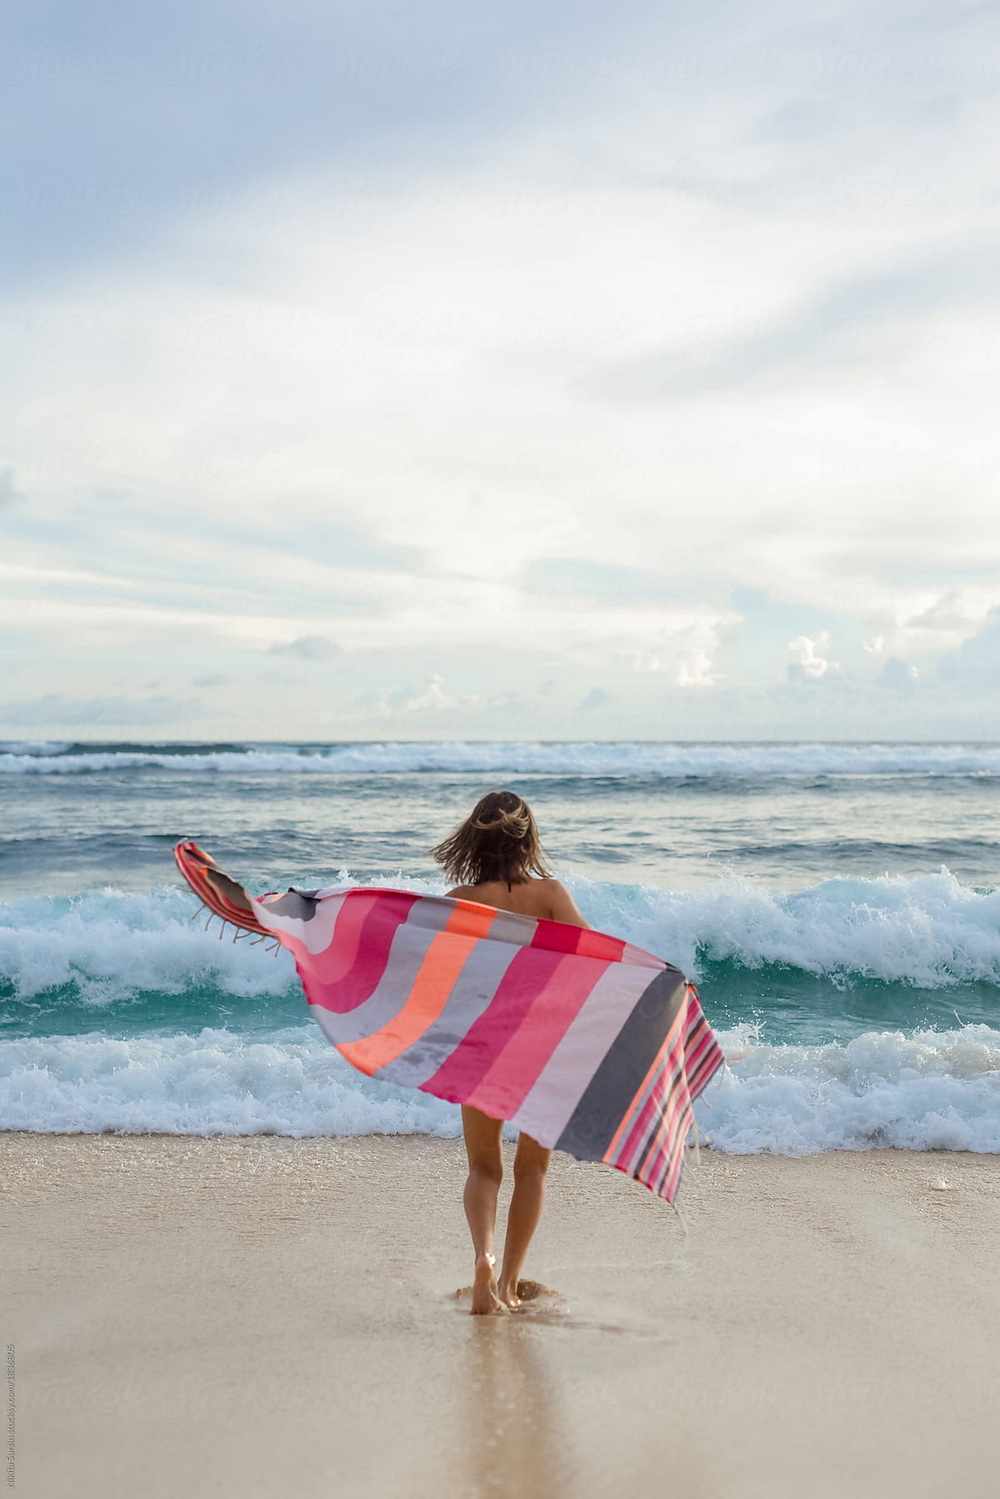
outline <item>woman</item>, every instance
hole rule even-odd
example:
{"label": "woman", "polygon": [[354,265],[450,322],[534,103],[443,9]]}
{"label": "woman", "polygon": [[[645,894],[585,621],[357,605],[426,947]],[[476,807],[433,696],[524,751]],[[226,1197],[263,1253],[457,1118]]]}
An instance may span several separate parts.
{"label": "woman", "polygon": [[[508,790],[488,792],[451,836],[431,851],[450,879],[460,881],[447,895],[534,917],[589,927],[565,887],[545,869],[534,815],[521,797]],[[513,1164],[514,1188],[509,1208],[500,1276],[495,1275],[494,1234],[498,1193],[503,1174],[501,1139],[503,1120],[491,1118],[472,1106],[462,1105],[463,1131],[470,1169],[463,1200],[473,1241],[475,1262],[472,1308],[474,1314],[504,1313],[521,1305],[516,1290],[531,1240],[543,1208],[545,1178],[551,1153],[522,1131]]]}

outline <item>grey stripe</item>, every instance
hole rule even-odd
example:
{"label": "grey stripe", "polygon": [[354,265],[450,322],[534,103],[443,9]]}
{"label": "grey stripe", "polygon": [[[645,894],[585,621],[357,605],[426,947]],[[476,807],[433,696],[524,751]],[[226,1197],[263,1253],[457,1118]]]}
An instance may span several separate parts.
{"label": "grey stripe", "polygon": [[551,1147],[559,1137],[573,1113],[583,1092],[650,981],[650,969],[613,962],[598,981],[551,1054],[511,1123],[524,1130],[541,1144]]}
{"label": "grey stripe", "polygon": [[306,922],[312,920],[316,913],[318,892],[299,890],[290,886],[285,894],[267,903],[268,911],[281,915],[282,917]]}
{"label": "grey stripe", "polygon": [[[337,1017],[337,1044],[345,1044],[367,1038],[391,1021],[403,1008],[426,954],[429,944],[425,933],[441,931],[454,911],[454,903],[442,901],[429,905],[417,902],[394,933],[386,967],[372,995],[355,1009]],[[416,913],[418,920],[409,919]]]}
{"label": "grey stripe", "polygon": [[373,1075],[379,1079],[400,1085],[415,1087],[428,1080],[448,1058],[489,1005],[510,964],[522,948],[529,945],[536,925],[534,918],[526,918],[513,913],[499,912],[490,929],[489,937],[481,940],[472,950],[440,1015],[420,1038],[400,1056]]}
{"label": "grey stripe", "polygon": [[671,965],[654,977],[635,1005],[580,1098],[577,1106],[556,1143],[556,1147],[584,1160],[598,1160],[602,1158],[626,1117],[638,1110],[636,1096],[685,1000],[686,982],[684,974]]}

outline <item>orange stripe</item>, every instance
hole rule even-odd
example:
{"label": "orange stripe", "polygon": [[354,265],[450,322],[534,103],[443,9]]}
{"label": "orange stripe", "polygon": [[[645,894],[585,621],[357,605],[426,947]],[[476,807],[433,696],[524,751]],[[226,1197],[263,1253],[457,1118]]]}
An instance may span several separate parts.
{"label": "orange stripe", "polygon": [[396,1058],[417,1040],[440,1015],[469,956],[479,940],[487,935],[497,913],[495,909],[460,901],[442,930],[431,941],[403,1008],[389,1023],[369,1037],[336,1048],[351,1064],[370,1075]]}
{"label": "orange stripe", "polygon": [[671,1045],[676,1032],[687,1015],[687,1004],[682,1004],[664,1041],[640,1086],[633,1097],[611,1142],[602,1158],[603,1163],[610,1161],[624,1132],[634,1121],[634,1114],[638,1101],[646,1090],[665,1052]]}

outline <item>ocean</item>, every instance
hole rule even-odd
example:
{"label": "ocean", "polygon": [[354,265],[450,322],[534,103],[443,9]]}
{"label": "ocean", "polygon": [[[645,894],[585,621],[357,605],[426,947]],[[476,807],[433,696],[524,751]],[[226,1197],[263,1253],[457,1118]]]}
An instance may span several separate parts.
{"label": "ocean", "polygon": [[172,866],[172,845],[192,837],[255,892],[350,881],[439,892],[446,888],[427,852],[490,787],[511,786],[533,805],[550,860],[592,926],[624,937],[682,967],[695,982],[729,1064],[698,1104],[698,1122],[716,1149],[739,1153],[906,1147],[1000,1152],[1000,901],[996,833],[1000,799],[1000,744],[594,743],[84,744],[0,743],[0,1128],[53,1132],[93,1131],[309,1135],[459,1131],[455,1107],[363,1078],[337,1056],[309,1016],[289,955],[233,943],[191,919],[196,903]]}

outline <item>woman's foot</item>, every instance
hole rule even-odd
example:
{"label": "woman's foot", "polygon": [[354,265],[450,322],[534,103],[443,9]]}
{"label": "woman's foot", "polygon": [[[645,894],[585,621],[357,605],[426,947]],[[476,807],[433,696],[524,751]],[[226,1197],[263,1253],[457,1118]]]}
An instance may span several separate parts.
{"label": "woman's foot", "polygon": [[555,1297],[558,1293],[534,1280],[526,1279],[520,1279],[511,1284],[501,1281],[498,1287],[498,1296],[509,1310],[523,1309],[525,1303],[531,1302],[543,1297]]}
{"label": "woman's foot", "polygon": [[501,1301],[508,1310],[518,1310],[522,1304],[522,1299],[519,1294],[519,1286],[518,1282],[506,1283],[501,1282],[498,1288],[498,1295]]}
{"label": "woman's foot", "polygon": [[496,1261],[495,1255],[485,1252],[476,1259],[474,1281],[472,1291],[472,1315],[490,1315],[507,1313],[508,1308],[500,1298],[494,1273]]}

